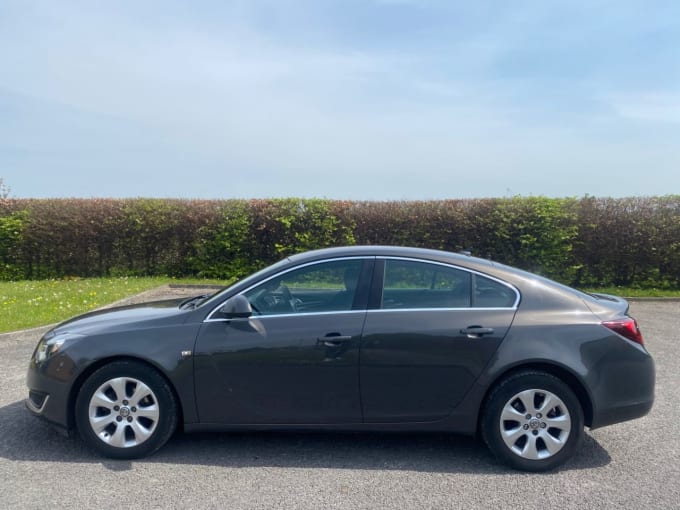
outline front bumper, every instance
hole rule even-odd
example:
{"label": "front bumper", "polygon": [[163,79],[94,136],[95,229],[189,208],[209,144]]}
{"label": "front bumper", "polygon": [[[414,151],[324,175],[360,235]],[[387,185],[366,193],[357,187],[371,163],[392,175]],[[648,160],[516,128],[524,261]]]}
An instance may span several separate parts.
{"label": "front bumper", "polygon": [[29,391],[29,395],[25,402],[27,409],[33,414],[45,420],[56,427],[61,431],[68,434],[73,425],[69,415],[70,401],[69,403],[70,384],[58,380],[45,374],[45,367],[31,363],[27,373],[26,381]]}

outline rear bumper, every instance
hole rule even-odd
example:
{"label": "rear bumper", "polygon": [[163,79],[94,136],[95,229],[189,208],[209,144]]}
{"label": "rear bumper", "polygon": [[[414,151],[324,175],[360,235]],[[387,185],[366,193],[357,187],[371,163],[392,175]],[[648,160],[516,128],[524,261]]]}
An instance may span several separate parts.
{"label": "rear bumper", "polygon": [[645,416],[651,410],[654,401],[655,381],[655,368],[653,360],[649,354],[638,346],[634,346],[634,350],[628,349],[625,355],[626,359],[616,363],[607,364],[606,368],[602,367],[597,371],[590,372],[594,380],[590,385],[594,389],[593,396],[593,418],[589,428],[593,429]]}
{"label": "rear bumper", "polygon": [[653,405],[653,398],[651,400],[635,404],[610,408],[605,412],[600,414],[593,422],[591,429],[597,428],[638,418],[642,417],[649,413]]}

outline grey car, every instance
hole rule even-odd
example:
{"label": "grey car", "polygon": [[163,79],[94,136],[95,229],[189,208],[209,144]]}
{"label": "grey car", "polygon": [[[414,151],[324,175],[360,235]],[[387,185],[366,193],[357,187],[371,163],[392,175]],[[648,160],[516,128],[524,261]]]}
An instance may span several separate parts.
{"label": "grey car", "polygon": [[258,429],[409,431],[440,431],[481,436],[497,458],[514,468],[531,471],[554,469],[578,451],[584,431],[643,416],[651,409],[654,396],[654,364],[625,300],[613,296],[586,294],[533,274],[469,255],[413,248],[362,246],[319,250],[292,256],[210,296],[150,303],[89,313],[58,325],[41,338],[29,363],[27,408],[67,432],[77,429],[84,441],[106,457],[133,458],[154,453],[179,429],[186,431]]}

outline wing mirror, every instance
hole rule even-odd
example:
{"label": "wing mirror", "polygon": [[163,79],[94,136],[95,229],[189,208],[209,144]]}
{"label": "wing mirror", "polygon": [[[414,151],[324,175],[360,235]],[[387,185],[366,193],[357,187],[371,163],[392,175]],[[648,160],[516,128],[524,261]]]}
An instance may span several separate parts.
{"label": "wing mirror", "polygon": [[226,318],[230,319],[235,318],[247,318],[251,316],[253,312],[250,302],[242,295],[237,295],[228,299],[220,309],[220,313]]}

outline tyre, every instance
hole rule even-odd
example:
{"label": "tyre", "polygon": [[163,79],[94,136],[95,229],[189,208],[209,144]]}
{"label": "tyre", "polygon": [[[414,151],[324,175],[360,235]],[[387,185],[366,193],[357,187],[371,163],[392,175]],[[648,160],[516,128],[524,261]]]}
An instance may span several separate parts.
{"label": "tyre", "polygon": [[116,361],[99,368],[85,382],[78,393],[75,409],[75,419],[80,435],[88,445],[107,457],[121,459],[139,458],[153,453],[166,443],[175,430],[177,421],[177,405],[172,391],[165,379],[154,369],[144,364],[133,361]]}
{"label": "tyre", "polygon": [[525,371],[513,375],[503,380],[493,389],[488,398],[482,414],[481,429],[482,435],[489,448],[499,460],[516,469],[527,471],[544,471],[554,469],[569,459],[577,450],[582,442],[584,423],[583,412],[579,400],[567,384],[551,374],[535,371]]}

